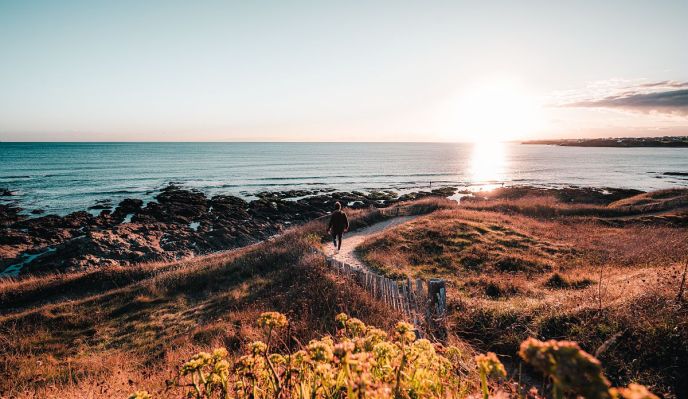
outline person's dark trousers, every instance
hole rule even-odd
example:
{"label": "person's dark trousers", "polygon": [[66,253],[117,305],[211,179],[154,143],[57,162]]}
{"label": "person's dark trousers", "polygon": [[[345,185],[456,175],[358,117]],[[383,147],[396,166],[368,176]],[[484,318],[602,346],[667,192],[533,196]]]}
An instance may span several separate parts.
{"label": "person's dark trousers", "polygon": [[339,249],[337,250],[341,249],[342,235],[344,233],[340,232],[338,233],[332,232],[332,235],[335,248]]}

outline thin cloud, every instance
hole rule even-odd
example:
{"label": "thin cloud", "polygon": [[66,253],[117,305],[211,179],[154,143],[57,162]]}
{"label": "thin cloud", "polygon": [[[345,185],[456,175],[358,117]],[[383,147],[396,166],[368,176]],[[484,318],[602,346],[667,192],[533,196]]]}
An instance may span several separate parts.
{"label": "thin cloud", "polygon": [[626,87],[614,93],[601,97],[580,99],[576,101],[565,103],[561,106],[568,107],[605,108],[611,108],[627,110],[639,112],[653,112],[678,115],[688,115],[688,82],[664,81],[659,82],[645,83],[630,87]]}
{"label": "thin cloud", "polygon": [[668,87],[679,88],[688,87],[688,82],[668,81],[662,81],[660,82],[656,82],[643,84],[636,86],[639,87],[644,87],[648,88],[657,87]]}

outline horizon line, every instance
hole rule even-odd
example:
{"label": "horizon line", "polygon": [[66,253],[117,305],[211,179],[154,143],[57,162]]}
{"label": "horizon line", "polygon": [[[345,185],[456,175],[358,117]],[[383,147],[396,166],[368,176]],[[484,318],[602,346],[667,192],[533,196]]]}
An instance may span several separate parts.
{"label": "horizon line", "polygon": [[[414,144],[473,144],[473,141],[338,141],[334,140],[322,141],[289,141],[265,140],[261,141],[239,140],[203,140],[199,141],[183,140],[160,140],[142,141],[126,140],[104,141],[63,141],[59,140],[53,141],[45,141],[33,140],[35,141],[0,140],[0,144],[4,143],[19,144],[37,144],[41,143],[50,144],[91,144],[127,144],[170,143],[170,144],[195,143],[224,143],[228,144],[235,143],[260,144],[268,144],[272,143],[279,144],[306,144],[310,143],[317,144],[326,144],[330,143],[335,144],[339,143],[346,144],[360,143],[363,144],[401,144],[405,143]],[[517,143],[525,140],[498,140],[495,142]]]}
{"label": "horizon line", "polygon": [[[258,144],[306,144],[310,143],[317,144],[400,144],[471,144],[480,143],[480,141],[406,141],[402,140],[398,141],[360,141],[326,140],[319,141],[311,140],[306,141],[290,140],[179,140],[74,140],[30,140],[26,141],[14,140],[0,140],[0,144],[72,144],[148,144],[159,143],[180,144],[187,143],[191,144],[212,143],[223,143],[228,144],[235,143]],[[638,139],[676,137],[688,137],[688,133],[679,135],[643,136],[615,136],[551,138],[531,138],[504,140],[495,140],[494,143],[522,143],[532,141],[553,141],[576,140],[617,139]]]}

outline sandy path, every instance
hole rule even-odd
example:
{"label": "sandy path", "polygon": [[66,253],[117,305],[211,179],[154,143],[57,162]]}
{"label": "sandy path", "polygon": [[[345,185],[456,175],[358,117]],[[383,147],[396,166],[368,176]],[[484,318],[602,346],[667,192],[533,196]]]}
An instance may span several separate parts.
{"label": "sandy path", "polygon": [[347,263],[355,267],[365,267],[355,254],[354,251],[364,240],[376,234],[393,227],[415,219],[420,216],[417,215],[413,216],[403,216],[397,217],[380,222],[354,232],[344,233],[341,249],[338,253],[334,250],[334,246],[331,241],[325,245],[325,252],[328,256],[332,256],[337,260]]}

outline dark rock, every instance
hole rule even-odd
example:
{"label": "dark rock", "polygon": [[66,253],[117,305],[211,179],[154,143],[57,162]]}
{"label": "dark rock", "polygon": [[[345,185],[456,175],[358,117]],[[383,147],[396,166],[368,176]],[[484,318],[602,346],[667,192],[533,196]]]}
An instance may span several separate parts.
{"label": "dark rock", "polygon": [[317,194],[317,191],[307,190],[286,190],[288,191],[272,192],[260,192],[256,194],[256,197],[263,199],[273,200],[280,199],[285,199],[303,197]]}
{"label": "dark rock", "polygon": [[62,218],[62,222],[60,225],[61,227],[75,229],[81,228],[87,226],[91,226],[95,224],[96,218],[88,212],[84,211],[80,211],[69,214]]}
{"label": "dark rock", "polygon": [[95,205],[88,207],[89,210],[107,210],[112,208],[112,203],[110,199],[99,199],[101,200],[97,200]]}
{"label": "dark rock", "polygon": [[14,194],[14,192],[6,188],[0,188],[0,197],[5,196],[13,196]]}
{"label": "dark rock", "polygon": [[187,250],[180,252],[167,251],[161,247],[161,239],[164,234],[162,229],[151,229],[146,226],[127,224],[116,226],[109,230],[92,231],[56,246],[55,251],[39,258],[27,266],[28,271],[43,272],[47,269],[57,269],[63,271],[85,270],[89,268],[120,264],[136,263],[157,260],[171,260],[191,252]]}
{"label": "dark rock", "polygon": [[247,212],[248,204],[245,200],[237,197],[226,195],[218,195],[211,198],[209,202],[211,208],[209,211],[216,215],[225,215],[232,214],[236,216],[240,215],[244,217],[248,216]]}
{"label": "dark rock", "polygon": [[143,204],[143,201],[139,199],[123,199],[119,204],[116,209],[112,213],[112,218],[118,221],[122,220],[129,214],[134,214],[140,211]]}
{"label": "dark rock", "polygon": [[456,193],[457,189],[458,188],[452,187],[443,187],[441,188],[433,189],[431,192],[432,194],[437,196],[448,197],[452,196]]}
{"label": "dark rock", "polygon": [[98,204],[88,207],[89,210],[108,210],[112,208],[112,205],[104,204]]}
{"label": "dark rock", "polygon": [[[117,264],[121,265],[152,261],[167,261],[192,255],[230,249],[257,242],[277,233],[287,226],[301,224],[331,212],[338,200],[345,207],[359,208],[390,205],[400,200],[396,193],[390,190],[373,192],[369,194],[358,192],[341,192],[328,189],[316,190],[290,190],[282,192],[261,192],[250,202],[238,197],[229,195],[216,195],[209,199],[201,192],[186,189],[171,183],[146,205],[139,199],[124,199],[111,211],[110,201],[102,200],[96,203],[104,208],[97,217],[83,211],[64,216],[46,215],[30,219],[20,215],[22,209],[9,205],[0,205],[0,223],[5,229],[0,236],[0,266],[19,258],[24,254],[52,248],[23,268],[22,274],[80,270]],[[409,198],[448,194],[450,190],[441,188],[433,191],[406,195]],[[121,223],[130,214],[132,223]],[[190,223],[198,223],[198,229],[191,228]]]}
{"label": "dark rock", "polygon": [[141,209],[141,213],[153,216],[157,221],[168,223],[175,223],[188,224],[193,218],[199,218],[207,212],[208,208],[208,201],[204,194],[198,191],[186,190],[174,185],[170,185],[163,189],[161,193],[156,198],[158,203],[150,202],[145,208]]}
{"label": "dark rock", "polygon": [[373,191],[365,197],[369,200],[377,201],[381,200],[383,201],[395,199],[397,197],[396,193],[392,194],[389,193],[389,192]]}
{"label": "dark rock", "polygon": [[168,204],[173,203],[177,204],[200,205],[206,205],[206,198],[204,194],[200,192],[191,190],[187,190],[174,185],[170,185],[165,188],[162,191],[156,198],[160,204]]}
{"label": "dark rock", "polygon": [[25,218],[24,216],[20,215],[22,209],[12,204],[0,204],[0,226],[9,226]]}

